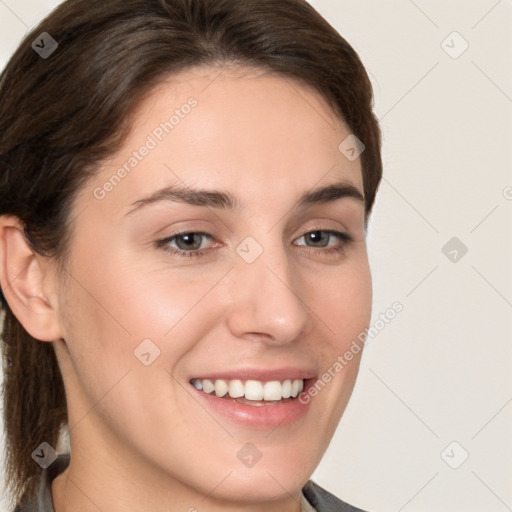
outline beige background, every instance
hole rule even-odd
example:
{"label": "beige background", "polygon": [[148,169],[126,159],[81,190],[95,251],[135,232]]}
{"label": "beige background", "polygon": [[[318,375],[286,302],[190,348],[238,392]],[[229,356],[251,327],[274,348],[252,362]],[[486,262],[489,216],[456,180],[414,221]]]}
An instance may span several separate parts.
{"label": "beige background", "polygon": [[[372,512],[500,512],[512,509],[512,342],[512,142],[512,0],[393,0],[310,0],[359,53],[370,74],[376,93],[376,111],[383,125],[385,173],[368,233],[368,242],[374,281],[374,321],[397,300],[405,307],[366,347],[354,395],[327,453],[312,478],[346,501]],[[0,66],[4,64],[24,34],[59,2],[46,0],[0,0]],[[457,246],[441,249],[455,236]],[[461,258],[460,242],[469,249]],[[468,458],[456,469],[449,467],[458,465],[467,452]]]}

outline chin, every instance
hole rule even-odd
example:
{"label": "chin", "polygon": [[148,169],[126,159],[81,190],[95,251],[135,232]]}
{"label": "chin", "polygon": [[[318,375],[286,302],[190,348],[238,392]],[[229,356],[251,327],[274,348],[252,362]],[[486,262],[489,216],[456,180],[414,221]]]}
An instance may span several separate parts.
{"label": "chin", "polygon": [[224,482],[215,490],[215,496],[220,499],[231,500],[250,503],[250,502],[277,501],[290,498],[290,496],[300,491],[315,469],[306,462],[297,461],[292,464],[288,461],[281,461],[275,464],[266,464],[261,460],[251,468],[233,470],[228,468],[219,479],[220,481],[228,475]]}

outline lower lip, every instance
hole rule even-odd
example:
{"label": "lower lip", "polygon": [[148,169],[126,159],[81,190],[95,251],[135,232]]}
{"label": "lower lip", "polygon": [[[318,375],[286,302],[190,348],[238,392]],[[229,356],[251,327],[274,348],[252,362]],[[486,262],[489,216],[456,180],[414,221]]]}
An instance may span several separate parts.
{"label": "lower lip", "polygon": [[[241,404],[230,398],[220,398],[213,394],[208,394],[196,389],[192,384],[191,388],[208,408],[220,414],[237,423],[248,427],[257,428],[275,428],[287,426],[297,421],[305,415],[309,408],[310,400],[305,404],[300,402],[299,397],[292,400],[278,404],[256,406]],[[307,379],[305,383],[303,392],[307,392],[309,387],[313,385],[315,379]]]}

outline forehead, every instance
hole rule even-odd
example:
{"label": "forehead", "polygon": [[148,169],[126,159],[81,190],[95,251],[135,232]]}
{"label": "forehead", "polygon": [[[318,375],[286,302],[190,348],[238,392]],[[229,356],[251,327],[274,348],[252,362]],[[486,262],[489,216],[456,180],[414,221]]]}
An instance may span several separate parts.
{"label": "forehead", "polygon": [[[273,195],[292,199],[322,180],[347,179],[362,191],[362,180],[359,159],[350,162],[337,147],[351,133],[346,124],[338,118],[319,93],[298,81],[252,68],[200,67],[172,75],[153,89],[134,114],[130,133],[120,150],[101,166],[84,200],[102,210],[104,215],[124,215],[132,203],[159,188],[175,184],[230,189],[242,203],[250,199],[256,203],[270,199]],[[107,192],[101,202],[94,198],[93,189],[98,187]]]}

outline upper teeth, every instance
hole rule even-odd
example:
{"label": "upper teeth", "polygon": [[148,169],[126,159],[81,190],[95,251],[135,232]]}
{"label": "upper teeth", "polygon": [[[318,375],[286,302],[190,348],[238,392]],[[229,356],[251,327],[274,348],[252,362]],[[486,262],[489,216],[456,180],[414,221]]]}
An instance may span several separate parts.
{"label": "upper teeth", "polygon": [[209,393],[215,392],[216,397],[222,397],[227,394],[232,398],[244,397],[249,400],[256,400],[275,401],[284,398],[296,397],[304,389],[304,383],[302,379],[287,379],[282,382],[278,381],[271,381],[265,382],[253,380],[247,380],[245,383],[240,380],[232,380],[216,379],[215,381],[207,379],[193,379],[191,382],[197,389]]}

